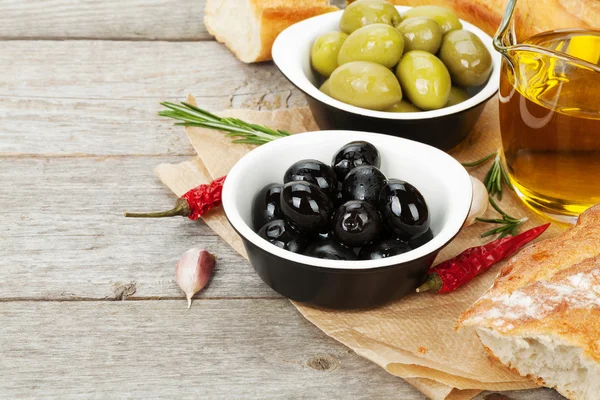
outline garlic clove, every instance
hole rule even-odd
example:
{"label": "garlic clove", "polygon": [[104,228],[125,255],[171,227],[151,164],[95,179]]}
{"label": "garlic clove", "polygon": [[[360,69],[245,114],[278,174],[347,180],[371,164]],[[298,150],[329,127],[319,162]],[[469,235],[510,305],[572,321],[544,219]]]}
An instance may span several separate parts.
{"label": "garlic clove", "polygon": [[471,206],[467,219],[464,226],[466,227],[471,225],[475,223],[477,218],[483,216],[487,209],[489,204],[488,193],[484,184],[478,179],[470,175],[472,181],[473,195]]}
{"label": "garlic clove", "polygon": [[192,298],[195,294],[206,286],[212,275],[216,260],[214,256],[206,250],[197,248],[192,248],[184,253],[179,260],[176,266],[175,273],[175,281],[184,292],[188,302],[188,308],[191,308]]}

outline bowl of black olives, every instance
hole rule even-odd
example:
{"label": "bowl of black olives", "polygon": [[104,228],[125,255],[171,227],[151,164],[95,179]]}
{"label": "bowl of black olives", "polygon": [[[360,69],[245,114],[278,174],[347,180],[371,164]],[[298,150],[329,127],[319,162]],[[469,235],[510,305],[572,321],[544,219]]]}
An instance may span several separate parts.
{"label": "bowl of black olives", "polygon": [[315,120],[321,129],[338,129],[377,132],[414,140],[447,150],[459,144],[469,133],[479,118],[487,102],[498,91],[501,56],[494,49],[491,37],[475,26],[457,17],[451,10],[436,5],[424,5],[416,7],[395,6],[384,0],[356,0],[344,10],[325,14],[301,21],[285,29],[275,40],[272,50],[273,61],[283,75],[305,94]]}
{"label": "bowl of black olives", "polygon": [[262,145],[242,158],[229,173],[223,189],[223,207],[228,220],[242,239],[252,265],[262,280],[279,293],[293,300],[333,308],[354,308],[371,307],[411,293],[421,282],[437,255],[457,234],[468,216],[472,195],[471,179],[465,169],[449,155],[431,146],[405,139],[371,133],[348,131],[320,131],[293,135]]}

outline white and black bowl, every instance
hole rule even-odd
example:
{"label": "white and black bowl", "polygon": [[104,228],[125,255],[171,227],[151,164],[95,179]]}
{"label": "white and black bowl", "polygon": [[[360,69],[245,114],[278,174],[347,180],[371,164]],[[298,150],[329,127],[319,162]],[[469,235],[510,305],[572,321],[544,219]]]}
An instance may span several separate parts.
{"label": "white and black bowl", "polygon": [[[350,105],[332,98],[319,90],[321,79],[311,68],[310,57],[312,45],[319,36],[330,31],[339,30],[339,21],[343,11],[338,11],[317,16],[297,23],[287,28],[276,38],[272,50],[273,61],[284,76],[294,85],[306,95],[308,103],[315,119],[320,128],[330,130],[336,129],[378,132],[419,141],[444,150],[451,149],[462,141],[472,129],[479,118],[486,103],[498,91],[501,56],[494,50],[491,37],[475,26],[462,20],[463,28],[472,32],[480,38],[491,53],[493,62],[493,70],[487,83],[480,87],[467,89],[472,97],[461,103],[453,106],[431,111],[404,113],[394,113],[370,110]],[[401,13],[411,7],[396,6]]]}
{"label": "white and black bowl", "polygon": [[[320,131],[293,135],[262,145],[245,156],[232,168],[225,181],[222,197],[225,214],[232,226],[242,239],[253,267],[264,282],[279,293],[293,300],[333,308],[354,308],[374,306],[413,292],[420,283],[439,252],[457,235],[468,215],[472,197],[471,179],[461,164],[442,151],[421,143],[391,136],[352,131]],[[271,183],[282,183],[284,173],[291,164],[301,159],[316,159],[329,164],[336,151],[346,143],[358,140],[368,141],[378,148],[381,155],[381,170],[390,178],[402,179],[414,185],[424,196],[429,209],[433,239],[420,247],[400,255],[373,261],[343,261],[314,258],[284,250],[261,238],[252,228],[252,205],[254,197],[263,187]]]}

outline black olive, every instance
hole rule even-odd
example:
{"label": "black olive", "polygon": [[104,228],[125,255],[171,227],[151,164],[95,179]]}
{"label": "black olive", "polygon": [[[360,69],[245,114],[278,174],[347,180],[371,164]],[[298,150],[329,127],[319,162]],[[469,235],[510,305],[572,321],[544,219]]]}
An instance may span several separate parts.
{"label": "black olive", "polygon": [[322,231],[328,226],[333,208],[331,200],[317,185],[303,181],[294,181],[284,185],[281,194],[281,210],[288,221],[298,230],[308,233],[317,233]]}
{"label": "black olive", "polygon": [[377,167],[365,165],[357,167],[350,171],[343,182],[342,194],[344,201],[357,200],[366,201],[374,205],[378,205],[380,193],[386,182],[386,177]]}
{"label": "black olive", "polygon": [[329,197],[331,197],[335,207],[338,207],[345,202],[343,200],[343,195],[342,191],[343,185],[342,181],[338,181],[337,188],[336,192],[334,194]]}
{"label": "black olive", "polygon": [[287,221],[281,219],[277,219],[267,223],[258,231],[258,235],[278,247],[295,253],[300,253],[305,249],[307,242],[304,235],[293,229]]}
{"label": "black olive", "polygon": [[255,196],[253,204],[253,225],[255,230],[259,229],[267,223],[273,220],[284,218],[280,208],[280,194],[284,185],[274,183],[266,186]]}
{"label": "black olive", "polygon": [[308,246],[304,252],[304,255],[317,258],[335,260],[357,260],[357,256],[352,249],[346,247],[331,239],[322,239],[314,242]]}
{"label": "black olive", "polygon": [[382,225],[381,217],[377,209],[369,203],[363,201],[353,200],[345,203],[337,209],[332,219],[332,229],[333,237],[342,244],[349,246],[363,246],[373,241],[379,236]]}
{"label": "black olive", "polygon": [[395,237],[404,240],[409,240],[417,237],[425,233],[429,228],[430,222],[428,208],[424,198],[421,194],[415,187],[408,183],[400,180],[391,180],[382,188],[380,199],[380,211],[385,224]]}
{"label": "black olive", "polygon": [[410,246],[405,242],[399,240],[393,239],[387,239],[375,243],[369,246],[362,248],[359,254],[359,258],[365,260],[372,260],[386,258],[405,253],[411,250]]}
{"label": "black olive", "polygon": [[370,143],[363,141],[355,141],[347,144],[340,149],[333,158],[332,163],[334,169],[337,175],[339,181],[343,181],[347,174],[354,168],[361,165],[371,165],[379,168],[381,164],[380,156],[378,150]]}
{"label": "black olive", "polygon": [[322,191],[331,196],[334,195],[337,188],[337,177],[332,167],[320,161],[311,159],[304,159],[296,162],[290,166],[284,175],[284,183],[295,181],[305,181],[316,184]]}
{"label": "black olive", "polygon": [[420,235],[419,236],[408,241],[408,245],[412,248],[410,249],[415,249],[425,244],[431,240],[432,240],[434,236],[430,228],[426,232]]}

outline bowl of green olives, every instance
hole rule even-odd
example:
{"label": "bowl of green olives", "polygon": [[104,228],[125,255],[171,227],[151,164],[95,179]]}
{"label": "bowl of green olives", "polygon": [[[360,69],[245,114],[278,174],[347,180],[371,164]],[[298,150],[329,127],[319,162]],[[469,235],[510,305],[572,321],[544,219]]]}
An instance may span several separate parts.
{"label": "bowl of green olives", "polygon": [[405,7],[392,5],[383,0],[357,0],[342,11],[328,13],[302,21],[287,28],[276,38],[272,51],[274,63],[287,79],[306,95],[309,106],[320,128],[328,130],[340,129],[376,132],[415,140],[445,150],[453,148],[467,136],[479,118],[486,103],[498,90],[501,57],[493,48],[491,37],[475,26],[456,17],[450,10],[436,6]]}
{"label": "bowl of green olives", "polygon": [[225,215],[242,240],[252,266],[265,283],[279,293],[293,300],[331,308],[359,308],[375,306],[411,293],[419,286],[438,253],[453,239],[466,221],[472,198],[471,179],[463,166],[444,152],[425,144],[393,136],[353,131],[319,131],[292,135],[260,146],[243,157],[230,171],[224,185],[222,196]]}

